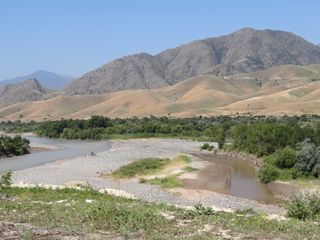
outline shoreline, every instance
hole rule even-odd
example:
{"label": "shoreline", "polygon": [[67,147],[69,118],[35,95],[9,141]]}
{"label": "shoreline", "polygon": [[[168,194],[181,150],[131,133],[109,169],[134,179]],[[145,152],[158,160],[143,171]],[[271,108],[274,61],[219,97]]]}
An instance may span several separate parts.
{"label": "shoreline", "polygon": [[156,156],[162,158],[173,158],[182,154],[188,154],[191,152],[200,152],[200,147],[203,142],[197,142],[173,139],[132,139],[130,140],[113,140],[108,142],[112,145],[110,149],[106,151],[97,153],[96,156],[84,156],[71,159],[65,159],[49,163],[32,168],[15,171],[13,173],[13,183],[16,184],[23,182],[29,184],[65,185],[69,182],[78,182],[85,183],[97,190],[106,188],[109,189],[120,190],[133,195],[140,199],[152,202],[165,203],[184,206],[192,206],[200,202],[207,206],[213,206],[220,209],[240,209],[253,208],[258,212],[273,214],[283,215],[284,211],[281,207],[274,205],[268,205],[256,201],[213,192],[204,195],[200,189],[201,199],[187,199],[183,194],[177,195],[164,190],[158,186],[131,182],[116,181],[110,178],[105,179],[101,177],[101,174],[110,173],[114,170],[136,159]]}
{"label": "shoreline", "polygon": [[[302,188],[297,185],[290,182],[280,181],[276,181],[278,180],[266,184],[269,190],[271,191],[275,198],[281,201],[284,201],[289,199],[291,195],[301,190],[301,189]],[[228,150],[214,149],[216,150],[211,151],[201,150],[207,154],[221,156],[225,156],[227,157],[240,159],[248,162],[253,165],[256,171],[257,175],[258,171],[262,164],[262,159],[255,156],[251,154],[247,154],[247,153]]]}
{"label": "shoreline", "polygon": [[44,144],[40,144],[30,143],[30,154],[38,152],[51,151],[62,149],[60,147],[53,145]]}

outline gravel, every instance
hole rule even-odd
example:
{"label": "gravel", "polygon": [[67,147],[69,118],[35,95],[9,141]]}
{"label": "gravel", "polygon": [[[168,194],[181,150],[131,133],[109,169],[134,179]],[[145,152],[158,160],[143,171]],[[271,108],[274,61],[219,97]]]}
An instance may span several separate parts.
{"label": "gravel", "polygon": [[[30,184],[42,184],[63,185],[68,182],[75,181],[84,182],[96,189],[116,189],[124,191],[141,199],[153,202],[166,203],[182,206],[192,206],[200,201],[191,200],[181,196],[163,190],[158,186],[145,184],[129,181],[119,181],[106,177],[102,179],[101,174],[110,173],[120,167],[129,163],[136,159],[149,157],[172,158],[180,154],[199,151],[200,146],[204,143],[185,140],[173,139],[135,139],[133,140],[124,140],[110,141],[112,147],[107,151],[99,153],[95,156],[86,156],[63,160],[58,161],[27,169],[15,171],[13,174],[13,182],[16,184],[22,182]],[[229,210],[250,208],[254,208],[257,212],[261,212],[269,214],[283,215],[284,211],[282,208],[272,205],[266,205],[258,202],[217,193],[213,193],[208,197],[201,199],[201,204],[211,206],[217,209]]]}

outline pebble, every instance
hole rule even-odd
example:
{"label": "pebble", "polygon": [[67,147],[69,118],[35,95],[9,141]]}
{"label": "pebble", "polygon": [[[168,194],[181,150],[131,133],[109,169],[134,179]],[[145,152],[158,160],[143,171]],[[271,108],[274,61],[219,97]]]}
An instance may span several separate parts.
{"label": "pebble", "polygon": [[[94,156],[87,156],[68,159],[31,168],[13,172],[13,182],[23,187],[25,183],[43,186],[49,188],[63,188],[65,183],[70,182],[84,182],[95,189],[113,195],[132,198],[137,198],[152,202],[165,203],[181,206],[192,206],[199,203],[199,201],[190,200],[172,193],[165,191],[158,186],[138,183],[139,182],[113,180],[112,178],[102,178],[101,173],[109,174],[114,170],[135,160],[148,157],[173,158],[181,154],[198,152],[204,142],[198,142],[175,139],[134,139],[130,140],[124,140],[110,141],[112,147],[107,151],[98,153]],[[252,208],[259,212],[270,214],[284,215],[284,210],[277,206],[267,205],[254,201],[216,193],[213,197],[202,199],[200,203],[204,205],[213,206],[218,209],[241,209]]]}

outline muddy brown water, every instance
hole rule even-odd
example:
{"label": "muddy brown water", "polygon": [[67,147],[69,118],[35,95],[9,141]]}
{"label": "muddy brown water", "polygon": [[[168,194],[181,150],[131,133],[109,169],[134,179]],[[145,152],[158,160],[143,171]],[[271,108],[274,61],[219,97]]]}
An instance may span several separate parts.
{"label": "muddy brown water", "polygon": [[206,163],[204,168],[198,171],[196,179],[183,179],[184,188],[191,189],[207,190],[249,199],[259,201],[270,204],[277,202],[267,185],[263,184],[258,181],[256,172],[254,167],[251,163],[241,159],[209,154],[198,154],[194,155]]}

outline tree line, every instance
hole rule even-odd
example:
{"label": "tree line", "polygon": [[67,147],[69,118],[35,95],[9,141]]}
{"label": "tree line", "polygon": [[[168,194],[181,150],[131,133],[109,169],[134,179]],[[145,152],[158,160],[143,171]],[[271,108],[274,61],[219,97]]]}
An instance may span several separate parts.
{"label": "tree line", "polygon": [[16,122],[4,122],[0,123],[0,130],[15,132],[22,131],[31,131],[43,136],[54,138],[79,139],[107,139],[121,137],[135,138],[140,137],[171,137],[188,138],[205,141],[213,141],[218,142],[219,148],[230,149],[249,153],[257,156],[263,159],[263,165],[260,170],[259,176],[262,181],[266,182],[281,178],[295,178],[299,176],[308,176],[319,177],[320,173],[320,116],[297,116],[271,117],[259,116],[231,117],[227,116],[180,118],[160,117],[129,118],[125,119],[116,118],[112,119],[101,116],[93,116],[89,119],[64,119],[53,121],[21,123],[20,121]]}

